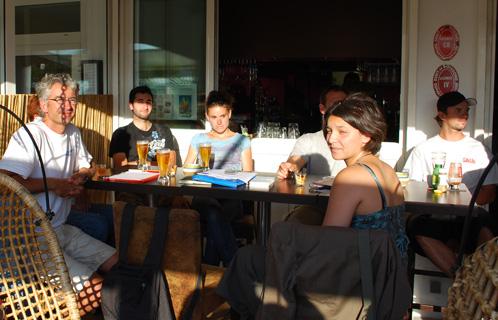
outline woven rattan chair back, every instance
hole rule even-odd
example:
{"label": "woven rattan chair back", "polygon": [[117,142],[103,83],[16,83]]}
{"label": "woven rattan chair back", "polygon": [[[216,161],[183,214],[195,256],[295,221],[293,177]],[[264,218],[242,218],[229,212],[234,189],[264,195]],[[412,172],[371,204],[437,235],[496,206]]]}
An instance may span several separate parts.
{"label": "woven rattan chair back", "polygon": [[80,319],[76,299],[62,253],[50,222],[30,192],[14,179],[0,172],[0,296],[6,319]]}
{"label": "woven rattan chair back", "polygon": [[445,311],[445,319],[498,319],[498,313],[496,309],[498,297],[498,238],[494,238],[481,246],[471,255],[465,259],[461,268],[457,271],[455,281],[448,291],[448,305]]}

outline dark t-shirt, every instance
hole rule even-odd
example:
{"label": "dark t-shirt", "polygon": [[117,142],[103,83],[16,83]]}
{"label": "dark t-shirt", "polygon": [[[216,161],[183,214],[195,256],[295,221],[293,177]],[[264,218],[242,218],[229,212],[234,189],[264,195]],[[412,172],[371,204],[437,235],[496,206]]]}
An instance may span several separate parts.
{"label": "dark t-shirt", "polygon": [[136,127],[132,121],[129,125],[118,128],[113,134],[110,143],[109,155],[111,158],[114,154],[122,152],[125,153],[128,161],[137,161],[138,157],[136,149],[136,141],[145,139],[150,140],[149,144],[148,161],[156,161],[156,150],[166,148],[176,151],[176,162],[177,166],[181,166],[182,164],[178,143],[176,139],[173,135],[169,127],[165,126],[161,126],[153,123],[151,127],[148,131],[143,131]]}

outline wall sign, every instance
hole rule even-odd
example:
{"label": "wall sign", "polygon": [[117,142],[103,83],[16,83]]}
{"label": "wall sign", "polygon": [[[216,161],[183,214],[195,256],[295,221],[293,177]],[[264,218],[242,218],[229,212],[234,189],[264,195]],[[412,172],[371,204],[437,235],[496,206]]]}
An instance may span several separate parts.
{"label": "wall sign", "polygon": [[436,70],[433,77],[433,86],[435,93],[439,96],[445,93],[453,91],[457,91],[459,86],[459,78],[457,70],[453,66],[449,65],[440,65]]}
{"label": "wall sign", "polygon": [[436,32],[434,36],[433,45],[436,54],[441,60],[446,61],[452,59],[457,53],[459,48],[460,42],[458,31],[451,25],[442,25]]}
{"label": "wall sign", "polygon": [[103,60],[82,60],[81,63],[81,71],[80,94],[103,94]]}

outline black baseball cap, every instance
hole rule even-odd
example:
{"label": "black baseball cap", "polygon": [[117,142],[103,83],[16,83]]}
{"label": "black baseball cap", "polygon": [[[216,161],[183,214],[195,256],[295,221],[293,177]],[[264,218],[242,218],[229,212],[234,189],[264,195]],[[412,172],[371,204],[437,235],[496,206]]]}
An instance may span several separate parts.
{"label": "black baseball cap", "polygon": [[438,101],[437,102],[437,110],[446,113],[448,107],[452,107],[464,101],[466,101],[467,102],[469,106],[475,106],[477,103],[476,99],[472,98],[466,98],[464,95],[457,91],[452,91],[454,92],[448,92],[439,97]]}

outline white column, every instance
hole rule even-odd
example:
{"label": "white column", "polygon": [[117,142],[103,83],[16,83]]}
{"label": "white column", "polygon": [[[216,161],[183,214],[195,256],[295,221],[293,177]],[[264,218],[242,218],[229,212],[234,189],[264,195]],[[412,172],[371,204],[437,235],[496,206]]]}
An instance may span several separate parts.
{"label": "white column", "polygon": [[[401,135],[406,151],[412,149],[415,145],[436,134],[439,128],[435,120],[437,96],[434,91],[432,82],[434,73],[438,66],[445,64],[450,64],[457,70],[459,77],[459,91],[468,97],[475,97],[478,101],[478,106],[471,109],[470,120],[466,130],[469,135],[482,140],[488,137],[492,132],[493,104],[494,53],[494,44],[496,32],[496,0],[405,0],[403,10],[403,58],[401,106],[402,128],[406,134]],[[460,36],[460,47],[455,57],[448,61],[443,61],[435,54],[433,46],[434,35],[439,27],[447,24],[453,25],[457,30]]]}

